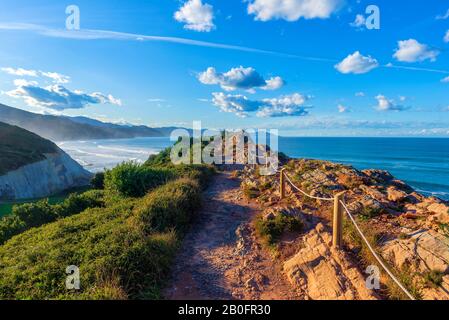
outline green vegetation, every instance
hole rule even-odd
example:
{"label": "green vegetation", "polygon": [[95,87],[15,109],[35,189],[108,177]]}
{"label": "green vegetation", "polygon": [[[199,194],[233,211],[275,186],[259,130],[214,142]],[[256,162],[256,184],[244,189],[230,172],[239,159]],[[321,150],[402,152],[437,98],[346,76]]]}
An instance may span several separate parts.
{"label": "green vegetation", "polygon": [[265,219],[261,216],[257,217],[255,223],[255,228],[258,235],[262,240],[265,246],[272,248],[276,245],[276,243],[280,238],[286,231],[291,232],[298,232],[302,230],[303,226],[303,222],[299,217],[289,216],[281,214],[277,214],[273,219]]}
{"label": "green vegetation", "polygon": [[144,195],[150,190],[165,183],[169,180],[174,178],[174,175],[172,171],[164,169],[158,169],[142,165],[132,162],[125,162],[120,164],[113,169],[105,171],[104,182],[104,186],[105,190],[112,195],[117,195],[125,197],[141,197]]}
{"label": "green vegetation", "polygon": [[91,185],[93,189],[103,190],[104,188],[105,173],[103,172],[97,172],[93,177],[91,180]]}
{"label": "green vegetation", "polygon": [[381,208],[369,207],[363,207],[363,208],[359,214],[362,218],[366,219],[370,219],[378,216],[381,215],[383,210]]}
{"label": "green vegetation", "polygon": [[442,284],[443,280],[444,273],[438,270],[432,270],[424,274],[424,279],[426,283],[427,286],[434,288],[436,288]]}
{"label": "green vegetation", "polygon": [[32,203],[27,203],[13,206],[12,210],[12,214],[4,217],[0,221],[0,244],[2,244],[13,236],[35,227],[38,227],[65,217],[80,213],[88,208],[91,208],[104,206],[103,196],[103,192],[98,190],[93,190],[80,194],[72,194],[59,204],[51,205],[47,199]]}
{"label": "green vegetation", "polygon": [[[151,159],[146,164],[124,163],[95,177],[92,185],[100,189],[103,185],[105,190],[94,190],[68,197],[62,204],[52,205],[47,201],[15,206],[12,214],[0,222],[0,238],[4,244],[0,246],[0,299],[154,299],[161,298],[160,290],[167,278],[174,256],[185,233],[201,204],[201,192],[214,172],[211,166],[174,166],[162,159],[153,164]],[[65,288],[66,267],[72,265],[79,267],[81,280],[81,290],[71,291]]]}
{"label": "green vegetation", "polygon": [[16,170],[25,165],[40,161],[45,159],[44,153],[55,153],[58,149],[55,144],[19,127],[13,126],[0,122],[0,175],[3,175],[12,170]]}

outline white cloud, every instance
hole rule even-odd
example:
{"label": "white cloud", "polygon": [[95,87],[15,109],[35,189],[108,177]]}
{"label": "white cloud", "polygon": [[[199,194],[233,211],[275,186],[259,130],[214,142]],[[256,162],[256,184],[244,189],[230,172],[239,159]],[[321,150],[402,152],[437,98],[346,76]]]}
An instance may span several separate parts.
{"label": "white cloud", "polygon": [[225,112],[234,113],[240,117],[247,117],[249,112],[254,112],[258,110],[260,106],[260,102],[256,101],[249,100],[246,96],[242,95],[233,95],[221,93],[212,93],[213,97],[212,101],[215,106],[219,107],[221,111]]}
{"label": "white cloud", "polygon": [[441,80],[441,82],[445,83],[449,83],[449,76],[446,77]]}
{"label": "white cloud", "polygon": [[340,103],[337,107],[339,113],[346,113],[350,111],[350,109],[348,107],[341,104]]}
{"label": "white cloud", "polygon": [[283,19],[289,21],[296,21],[301,18],[308,19],[320,18],[322,19],[329,18],[332,14],[338,10],[343,2],[342,0],[256,0],[252,1],[250,0],[248,6],[248,14],[254,14],[256,20],[265,21],[276,19]]}
{"label": "white cloud", "polygon": [[235,95],[220,93],[213,93],[213,97],[212,101],[215,106],[219,107],[221,111],[233,113],[240,117],[247,117],[251,113],[256,112],[257,117],[276,117],[299,116],[303,116],[308,114],[307,107],[303,105],[311,97],[300,95],[302,94],[297,93],[290,95],[277,98],[258,100],[251,100],[243,95]]}
{"label": "white cloud", "polygon": [[363,74],[368,72],[380,66],[377,60],[369,56],[364,56],[357,51],[352,54],[347,56],[344,60],[337,64],[335,67],[338,71],[344,74],[351,74],[349,73],[358,74]]}
{"label": "white cloud", "polygon": [[445,35],[444,40],[445,42],[449,42],[449,30],[448,30]]}
{"label": "white cloud", "polygon": [[190,30],[201,32],[209,32],[215,28],[213,21],[214,17],[213,8],[211,5],[202,3],[202,0],[188,0],[174,15],[175,19],[180,22],[185,23],[184,28]]}
{"label": "white cloud", "polygon": [[28,70],[21,68],[17,68],[17,69],[9,67],[4,67],[6,68],[1,68],[2,71],[11,75],[20,76],[24,76],[37,77],[38,75],[38,71],[34,70]]}
{"label": "white cloud", "polygon": [[78,90],[72,91],[59,84],[43,87],[38,86],[37,82],[31,82],[24,80],[17,80],[13,82],[17,87],[16,89],[3,93],[11,97],[23,99],[28,106],[60,111],[67,109],[80,109],[93,104],[107,104],[122,105],[121,100],[117,99],[111,95],[105,95],[99,92],[88,94]]}
{"label": "white cloud", "polygon": [[287,96],[283,96],[279,98],[267,99],[262,100],[263,104],[262,108],[257,112],[257,117],[283,117],[300,116],[304,116],[308,114],[307,110],[309,107],[304,106],[304,103],[311,98],[308,96],[304,96],[298,93],[296,93]]}
{"label": "white cloud", "polygon": [[398,48],[394,54],[393,57],[402,62],[412,62],[423,61],[428,60],[435,61],[440,52],[438,50],[434,50],[430,49],[427,45],[419,43],[416,39],[410,39],[408,40],[398,41]]}
{"label": "white cloud", "polygon": [[355,96],[358,97],[364,97],[365,95],[365,93],[363,92],[359,92],[355,93]]}
{"label": "white cloud", "polygon": [[439,20],[445,20],[449,18],[449,8],[445,14],[436,16],[436,19]]}
{"label": "white cloud", "polygon": [[46,72],[40,71],[40,74],[45,77],[52,79],[55,83],[61,84],[65,84],[70,82],[70,77],[54,72]]}
{"label": "white cloud", "polygon": [[229,91],[233,91],[238,89],[245,90],[252,92],[257,88],[264,90],[275,90],[281,88],[285,83],[283,79],[279,77],[273,77],[267,80],[265,80],[253,67],[245,68],[241,66],[240,67],[232,69],[224,73],[218,73],[214,67],[210,67],[205,71],[200,73],[198,76],[200,82],[207,85],[220,85],[222,89]]}
{"label": "white cloud", "polygon": [[355,19],[354,22],[350,23],[351,26],[357,28],[361,28],[366,25],[366,21],[365,17],[361,14],[357,14]]}
{"label": "white cloud", "polygon": [[2,71],[11,75],[21,76],[28,77],[43,77],[51,79],[54,83],[61,84],[65,84],[70,82],[70,77],[54,72],[49,72],[34,70],[29,70],[21,68],[15,68],[8,67],[4,68],[1,68],[1,72]]}
{"label": "white cloud", "polygon": [[409,109],[409,107],[397,104],[396,103],[393,99],[389,99],[383,95],[379,95],[375,97],[378,102],[377,109],[377,110],[382,111],[404,111]]}

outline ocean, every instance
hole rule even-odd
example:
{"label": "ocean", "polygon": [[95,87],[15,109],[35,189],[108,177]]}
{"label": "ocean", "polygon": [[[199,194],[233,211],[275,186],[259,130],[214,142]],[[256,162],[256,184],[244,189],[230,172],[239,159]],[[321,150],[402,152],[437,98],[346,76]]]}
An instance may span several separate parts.
{"label": "ocean", "polygon": [[[283,137],[279,138],[279,150],[291,157],[327,160],[351,165],[358,169],[381,169],[390,171],[395,177],[408,183],[418,191],[426,195],[434,195],[443,199],[449,200],[449,139],[429,138],[316,138]],[[126,160],[145,161],[150,154],[155,154],[172,144],[168,138],[137,138],[133,139],[59,142],[58,145],[88,170],[94,172],[100,171],[106,168],[111,168],[117,164]]]}

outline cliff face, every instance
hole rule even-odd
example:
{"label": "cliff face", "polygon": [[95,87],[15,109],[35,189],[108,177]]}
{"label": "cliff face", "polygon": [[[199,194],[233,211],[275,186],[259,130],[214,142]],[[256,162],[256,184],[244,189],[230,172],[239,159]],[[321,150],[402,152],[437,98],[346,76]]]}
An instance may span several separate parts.
{"label": "cliff face", "polygon": [[61,192],[67,189],[87,185],[89,182],[92,174],[84,169],[80,165],[60,149],[56,153],[45,154],[45,159],[40,161],[23,166],[16,170],[10,171],[0,177],[0,200],[12,200],[36,198],[44,197]]}

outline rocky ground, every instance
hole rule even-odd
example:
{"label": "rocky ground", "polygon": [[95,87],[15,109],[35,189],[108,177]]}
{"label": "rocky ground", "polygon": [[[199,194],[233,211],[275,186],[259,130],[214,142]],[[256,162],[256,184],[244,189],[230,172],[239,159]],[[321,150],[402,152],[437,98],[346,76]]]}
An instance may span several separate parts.
{"label": "rocky ground", "polygon": [[[279,196],[279,174],[271,176],[260,176],[258,167],[248,166],[233,173],[220,173],[205,195],[205,205],[194,228],[188,235],[173,270],[172,280],[165,291],[166,299],[344,299],[348,300],[391,299],[404,298],[381,269],[382,289],[375,291],[367,289],[365,268],[374,261],[348,226],[349,220],[345,222],[345,245],[342,251],[331,248],[331,219],[333,206],[332,202],[312,200],[295,193],[287,187],[288,198],[281,200]],[[400,280],[419,299],[449,299],[449,204],[434,197],[426,198],[385,171],[375,170],[358,171],[350,167],[328,162],[302,159],[290,161],[282,165],[295,184],[311,195],[322,197],[332,197],[336,192],[346,191],[345,202],[372,243]],[[299,217],[303,225],[301,232],[286,232],[276,242],[275,246],[267,247],[256,230],[256,221],[275,219],[280,215]]]}
{"label": "rocky ground", "polygon": [[[351,167],[328,162],[302,159],[289,161],[285,165],[286,171],[296,185],[312,195],[320,197],[332,197],[336,192],[346,191],[345,201],[369,237],[375,241],[374,245],[398,276],[418,299],[449,299],[449,204],[435,197],[426,197],[416,192],[402,181],[397,180],[387,172],[379,170],[358,171]],[[279,247],[280,252],[287,255],[283,261],[287,277],[294,286],[312,291],[311,298],[328,298],[335,299],[370,298],[369,294],[359,287],[361,273],[372,258],[364,256],[356,241],[347,240],[341,258],[329,249],[330,238],[329,229],[333,204],[309,199],[292,193],[289,187],[289,198],[281,202],[276,192],[279,187],[279,176],[266,177],[257,175],[257,170],[248,167],[241,172],[242,186],[246,193],[259,202],[268,205],[264,216],[269,217],[296,209],[298,215],[314,220],[304,233],[296,238],[297,248],[287,248],[281,243]],[[343,275],[343,279],[351,279],[355,284],[358,297],[346,292],[349,285],[339,278]],[[391,290],[382,290],[377,297],[384,298],[399,298],[391,294]],[[339,263],[338,259],[343,259],[343,263]],[[354,265],[354,270],[347,274]]]}

